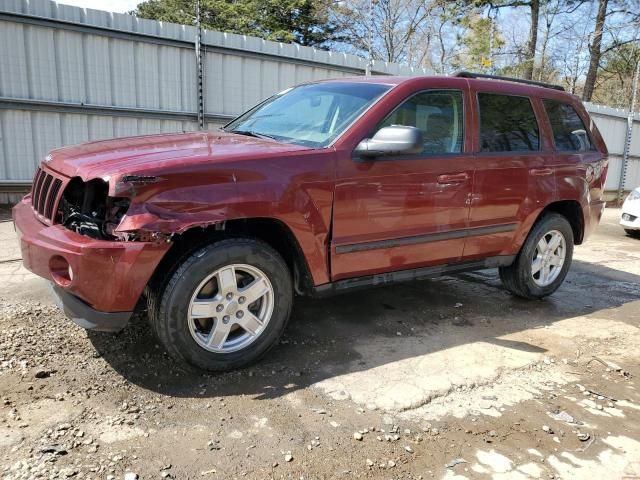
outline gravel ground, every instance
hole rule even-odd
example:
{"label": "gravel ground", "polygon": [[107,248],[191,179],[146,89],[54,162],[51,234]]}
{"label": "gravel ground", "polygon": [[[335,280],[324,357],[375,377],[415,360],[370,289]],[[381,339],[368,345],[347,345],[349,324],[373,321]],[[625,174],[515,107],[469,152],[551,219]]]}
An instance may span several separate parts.
{"label": "gravel ground", "polygon": [[618,210],[608,210],[601,226],[586,245],[579,247],[567,283],[549,300],[531,302],[515,299],[502,290],[494,270],[350,294],[324,300],[297,299],[291,324],[279,346],[256,366],[227,374],[209,375],[185,369],[171,360],[153,338],[143,314],[117,335],[86,332],[69,322],[53,307],[45,283],[23,270],[15,260],[20,254],[10,222],[0,223],[0,276],[5,287],[0,295],[0,479],[64,478],[103,479],[355,478],[416,479],[640,478],[640,393],[636,384],[640,369],[640,241],[628,238],[616,224]]}

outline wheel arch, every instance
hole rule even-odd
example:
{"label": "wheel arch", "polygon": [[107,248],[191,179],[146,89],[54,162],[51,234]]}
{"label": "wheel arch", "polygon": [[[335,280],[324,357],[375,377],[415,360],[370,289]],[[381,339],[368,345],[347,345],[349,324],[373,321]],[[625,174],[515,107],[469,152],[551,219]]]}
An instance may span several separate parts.
{"label": "wheel arch", "polygon": [[236,237],[254,238],[265,242],[277,251],[284,259],[291,273],[294,286],[296,293],[305,295],[312,291],[314,281],[307,260],[299,243],[291,229],[283,222],[277,219],[264,217],[231,220],[205,227],[192,227],[180,234],[173,237],[171,247],[154,273],[148,285],[153,289],[160,288],[163,283],[185,258],[195,251],[208,244],[225,239]]}
{"label": "wheel arch", "polygon": [[584,241],[585,221],[582,207],[578,201],[574,200],[561,200],[549,204],[541,211],[536,222],[546,214],[551,212],[559,214],[565,217],[570,224],[574,235],[574,244],[579,245]]}

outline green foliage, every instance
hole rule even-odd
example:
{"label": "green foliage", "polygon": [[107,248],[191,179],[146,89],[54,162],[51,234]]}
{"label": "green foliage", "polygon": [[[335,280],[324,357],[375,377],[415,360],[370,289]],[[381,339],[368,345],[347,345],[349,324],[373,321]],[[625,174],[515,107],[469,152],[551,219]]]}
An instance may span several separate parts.
{"label": "green foliage", "polygon": [[[569,91],[578,92],[585,88],[592,43],[598,3],[602,1],[572,0],[373,0],[373,15],[370,14],[369,0],[201,0],[202,25],[207,29],[254,36],[270,40],[336,50],[366,56],[369,45],[369,28],[372,28],[372,52],[374,58],[430,68],[435,72],[442,73],[463,69],[564,84]],[[602,40],[602,53],[594,80],[593,101],[627,108],[631,98],[633,73],[640,56],[639,0],[608,0],[609,8]],[[133,13],[139,17],[190,25],[194,23],[196,0],[143,0]],[[541,22],[540,28],[530,28],[535,17]],[[538,29],[542,40],[538,41]]]}
{"label": "green foliage", "polygon": [[593,96],[593,102],[601,103],[622,108],[628,108],[631,106],[633,78],[635,73],[636,66],[640,60],[640,44],[636,43],[628,43],[606,53],[602,59]]}
{"label": "green foliage", "polygon": [[[328,42],[337,39],[336,28],[329,19],[329,1],[292,0],[201,0],[201,21],[204,28],[220,31],[254,36],[274,41],[295,42],[301,45],[323,47]],[[185,24],[194,24],[196,0],[146,0],[139,4],[133,13],[142,18]]]}
{"label": "green foliage", "polygon": [[466,31],[460,40],[465,49],[456,57],[455,62],[459,68],[481,71],[489,71],[492,67],[492,53],[504,46],[504,41],[496,27],[495,22],[488,18],[478,15],[471,15],[461,19],[460,24]]}
{"label": "green foliage", "polygon": [[509,77],[522,78],[524,74],[526,67],[526,62],[515,62],[497,69],[496,70],[496,75],[507,76]]}
{"label": "green foliage", "polygon": [[627,43],[606,53],[603,59],[601,67],[604,73],[614,73],[622,77],[633,77],[636,65],[640,60],[640,44],[636,43]]}

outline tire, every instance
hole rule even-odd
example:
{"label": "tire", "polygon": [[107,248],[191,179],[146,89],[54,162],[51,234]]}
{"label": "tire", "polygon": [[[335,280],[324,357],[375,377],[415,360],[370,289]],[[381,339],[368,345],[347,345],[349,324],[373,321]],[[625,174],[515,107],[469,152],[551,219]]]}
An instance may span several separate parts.
{"label": "tire", "polygon": [[631,237],[633,238],[640,239],[640,230],[625,229],[626,234]]}
{"label": "tire", "polygon": [[[175,359],[207,371],[225,371],[243,367],[253,363],[273,347],[283,332],[289,319],[293,298],[291,274],[284,260],[273,248],[260,240],[248,238],[228,238],[210,244],[188,255],[173,272],[169,280],[158,291],[150,292],[148,296],[149,319],[159,340]],[[259,285],[266,293],[257,300],[241,305],[244,288]],[[220,341],[214,334],[215,326],[221,330],[233,329]],[[204,303],[197,305],[207,309],[194,318],[196,298]],[[246,331],[239,322],[251,325]],[[228,288],[218,287],[225,282]],[[206,298],[200,298],[204,291]],[[234,291],[231,284],[237,287]]]}
{"label": "tire", "polygon": [[[533,227],[512,265],[504,267],[500,267],[499,272],[501,281],[506,289],[516,296],[528,299],[539,299],[553,294],[563,282],[571,265],[574,243],[573,231],[571,226],[564,216],[554,213],[549,213],[540,218]],[[549,239],[558,239],[557,234],[553,232],[558,232],[563,237],[564,259],[558,270],[548,267],[553,273],[549,273],[548,284],[542,275],[545,270],[541,269],[534,273],[534,259],[536,259],[536,268],[545,263],[545,256],[538,254],[538,245],[542,238]],[[556,261],[561,255],[561,250],[559,246],[555,251],[558,255],[548,254],[553,258],[550,262]]]}

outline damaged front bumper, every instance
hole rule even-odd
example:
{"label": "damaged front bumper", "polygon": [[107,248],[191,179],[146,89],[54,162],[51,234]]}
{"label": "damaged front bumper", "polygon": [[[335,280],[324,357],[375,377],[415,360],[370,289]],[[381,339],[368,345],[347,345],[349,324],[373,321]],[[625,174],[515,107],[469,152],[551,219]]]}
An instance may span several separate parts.
{"label": "damaged front bumper", "polygon": [[59,224],[48,226],[40,222],[34,214],[29,196],[13,208],[14,223],[19,236],[24,267],[36,274],[52,282],[68,316],[85,328],[113,331],[124,327],[154,271],[170,247],[170,242],[135,242],[100,240],[76,233]]}

